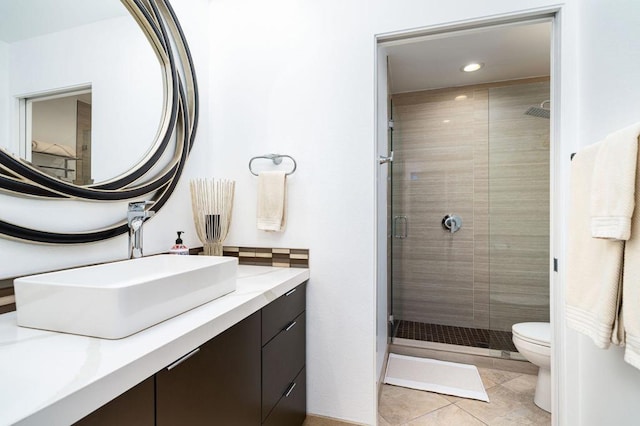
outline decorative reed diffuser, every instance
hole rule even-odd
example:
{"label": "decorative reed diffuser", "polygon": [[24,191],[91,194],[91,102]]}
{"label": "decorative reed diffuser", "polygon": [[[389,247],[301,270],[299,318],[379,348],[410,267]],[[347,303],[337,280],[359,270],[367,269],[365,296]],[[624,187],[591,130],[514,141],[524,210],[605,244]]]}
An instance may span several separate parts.
{"label": "decorative reed diffuser", "polygon": [[222,179],[218,180],[196,179],[190,181],[190,188],[194,221],[198,237],[203,245],[205,255],[214,256],[221,256],[223,252],[223,243],[227,236],[231,222],[234,197],[235,181]]}

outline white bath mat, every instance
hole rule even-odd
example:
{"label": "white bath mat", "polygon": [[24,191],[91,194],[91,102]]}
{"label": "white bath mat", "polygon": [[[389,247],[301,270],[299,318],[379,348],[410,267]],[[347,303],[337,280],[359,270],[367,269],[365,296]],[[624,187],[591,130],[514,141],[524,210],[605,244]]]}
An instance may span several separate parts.
{"label": "white bath mat", "polygon": [[472,365],[462,364],[423,358],[412,357],[390,353],[385,376],[385,383],[405,387],[484,401],[489,402],[488,396],[485,390],[477,368]]}

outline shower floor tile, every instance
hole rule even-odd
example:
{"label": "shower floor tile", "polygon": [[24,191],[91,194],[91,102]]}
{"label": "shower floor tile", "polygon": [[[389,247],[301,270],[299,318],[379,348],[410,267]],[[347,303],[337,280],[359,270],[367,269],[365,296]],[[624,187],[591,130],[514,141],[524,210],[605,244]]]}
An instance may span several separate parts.
{"label": "shower floor tile", "polygon": [[411,321],[399,320],[395,326],[394,337],[406,339],[432,342],[464,346],[480,348],[486,348],[514,352],[518,352],[512,342],[512,332],[480,329],[415,322]]}

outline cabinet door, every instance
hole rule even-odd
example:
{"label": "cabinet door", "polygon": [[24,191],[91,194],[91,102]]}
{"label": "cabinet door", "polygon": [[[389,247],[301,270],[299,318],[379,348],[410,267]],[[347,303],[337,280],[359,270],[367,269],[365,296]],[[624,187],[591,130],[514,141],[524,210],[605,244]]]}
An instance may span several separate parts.
{"label": "cabinet door", "polygon": [[157,426],[195,425],[259,425],[261,421],[261,339],[260,312],[258,312],[201,346],[198,352],[170,370],[165,369],[156,374],[156,404]]}
{"label": "cabinet door", "polygon": [[144,381],[103,406],[74,424],[76,426],[110,426],[114,425],[129,426],[154,426],[154,378],[150,377]]}

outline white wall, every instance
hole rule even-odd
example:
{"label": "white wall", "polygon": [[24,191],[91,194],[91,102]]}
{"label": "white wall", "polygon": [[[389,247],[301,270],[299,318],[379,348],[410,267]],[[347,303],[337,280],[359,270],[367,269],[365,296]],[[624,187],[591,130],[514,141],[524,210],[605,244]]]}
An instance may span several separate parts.
{"label": "white wall", "polygon": [[[308,327],[308,409],[310,413],[370,424],[376,422],[376,263],[375,183],[377,171],[375,133],[375,34],[391,32],[481,18],[556,4],[552,1],[536,0],[514,2],[506,0],[480,2],[468,0],[453,2],[414,0],[341,1],[285,0],[266,2],[255,0],[212,0],[210,19],[213,42],[211,48],[211,138],[216,154],[211,158],[214,174],[237,180],[235,216],[229,239],[230,244],[310,248],[311,276],[307,309]],[[246,168],[250,157],[267,152],[278,152],[295,156],[299,168],[289,181],[289,223],[285,234],[263,234],[255,229],[256,180]]]}
{"label": "white wall", "polygon": [[8,140],[9,134],[8,128],[9,106],[9,82],[8,78],[9,66],[9,45],[1,40],[0,43],[0,146],[4,146],[2,141]]}
{"label": "white wall", "polygon": [[[157,57],[143,33],[130,16],[105,20],[42,36],[11,43],[10,74],[10,94],[16,98],[81,85],[92,85],[92,176],[95,182],[107,180],[127,171],[138,162],[151,147],[153,139],[159,126],[162,109],[162,77]],[[17,130],[13,128],[12,137],[17,139]],[[112,125],[114,120],[121,124],[117,126]]]}
{"label": "white wall", "polygon": [[[579,100],[577,104],[579,115],[578,137],[580,145],[584,146],[601,140],[605,135],[640,120],[640,87],[638,83],[638,70],[640,62],[640,9],[636,0],[624,0],[613,2],[597,0],[580,0],[578,67]],[[640,398],[640,371],[625,363],[622,349],[614,348],[604,351],[596,348],[589,339],[569,330],[567,344],[567,374],[574,382],[568,388],[568,402],[573,414],[567,417],[567,425],[593,426],[606,424],[617,425],[634,425],[638,423],[637,405]]]}
{"label": "white wall", "polygon": [[[208,135],[209,112],[206,100],[209,96],[208,81],[208,43],[206,15],[208,10],[208,0],[171,0],[172,4],[183,27],[193,55],[200,85],[201,105],[201,119],[194,148],[183,175],[173,196],[160,212],[145,225],[145,253],[149,254],[167,251],[174,243],[176,230],[187,231],[183,237],[188,246],[199,245],[193,225],[188,184],[189,178],[208,175],[211,152]],[[0,279],[25,274],[97,262],[127,258],[127,237],[124,235],[104,242],[75,246],[50,246],[22,243],[0,238]],[[0,220],[10,220],[42,229],[61,230],[81,230],[123,219],[126,215],[126,203],[88,203],[69,201],[50,201],[30,200],[0,194]],[[153,100],[147,99],[142,107],[157,108]],[[94,45],[94,51],[99,52],[102,45]],[[156,128],[152,134],[144,137],[154,137]],[[134,81],[139,76],[132,74]]]}

